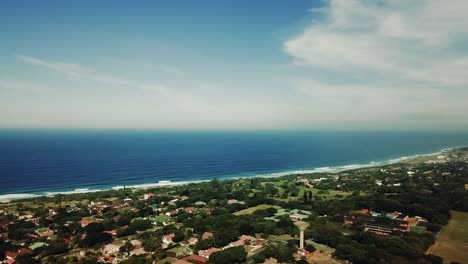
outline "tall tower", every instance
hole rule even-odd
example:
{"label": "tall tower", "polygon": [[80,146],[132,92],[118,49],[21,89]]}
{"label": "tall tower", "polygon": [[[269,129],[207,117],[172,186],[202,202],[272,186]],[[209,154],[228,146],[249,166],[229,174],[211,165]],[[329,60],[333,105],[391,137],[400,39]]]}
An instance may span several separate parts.
{"label": "tall tower", "polygon": [[300,232],[300,249],[304,249],[304,231],[309,225],[309,223],[302,221],[297,221],[293,223],[299,228]]}

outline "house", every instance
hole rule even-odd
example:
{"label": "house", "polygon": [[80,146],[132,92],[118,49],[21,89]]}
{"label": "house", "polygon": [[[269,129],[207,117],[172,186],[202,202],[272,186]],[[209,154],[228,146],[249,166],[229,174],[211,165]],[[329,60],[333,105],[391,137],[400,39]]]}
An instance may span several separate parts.
{"label": "house", "polygon": [[180,199],[183,201],[189,199],[189,197],[187,196],[180,196]]}
{"label": "house", "polygon": [[143,247],[139,247],[134,249],[130,252],[131,257],[133,255],[144,255],[148,253],[144,250],[144,248]]}
{"label": "house", "polygon": [[178,210],[174,210],[164,213],[168,216],[176,215],[178,212]]}
{"label": "house", "polygon": [[245,204],[245,202],[243,201],[239,201],[235,199],[230,199],[226,202],[229,204]]}
{"label": "house", "polygon": [[[359,220],[362,224],[365,232],[371,232],[379,235],[388,236],[402,236],[406,232],[410,232],[410,227],[409,222],[397,217],[401,214],[397,212],[391,212],[393,213],[383,215],[379,213],[371,212],[367,213],[363,213],[359,211],[355,211],[345,215],[344,220],[344,224],[353,224],[355,220]],[[387,218],[387,221],[382,221],[381,218]]]}
{"label": "house", "polygon": [[79,221],[79,224],[82,226],[80,227],[84,227],[92,223],[94,223],[97,221],[87,219],[83,219]]}
{"label": "house", "polygon": [[0,228],[6,228],[10,223],[10,221],[6,220],[1,220],[0,223]]}
{"label": "house", "polygon": [[193,264],[190,262],[186,261],[182,259],[181,260],[177,260],[177,261],[173,263],[175,264]]}
{"label": "house", "polygon": [[134,239],[135,240],[131,240],[130,243],[131,243],[133,247],[140,247],[142,246],[142,242],[140,240]]}
{"label": "house", "polygon": [[202,239],[209,239],[214,237],[214,234],[210,232],[205,232],[204,234],[203,232]]}
{"label": "house", "polygon": [[267,241],[264,239],[260,239],[251,244],[252,247],[257,248],[262,247]]}
{"label": "house", "polygon": [[48,238],[54,235],[54,232],[49,230],[49,231],[44,232],[40,233],[39,234],[40,237],[44,238]]}
{"label": "house", "polygon": [[109,244],[105,245],[102,251],[103,254],[106,255],[115,253],[119,251],[120,247],[120,246],[113,244]]}
{"label": "house", "polygon": [[180,242],[181,245],[196,245],[194,244],[198,243],[198,239],[194,237],[190,238],[190,239]]}
{"label": "house", "polygon": [[6,251],[5,254],[6,260],[8,261],[9,259],[11,263],[14,263],[16,258],[19,256],[27,254],[31,254],[34,252],[29,248],[23,248],[15,252],[10,251]]}
{"label": "house", "polygon": [[145,195],[144,193],[143,199],[146,200],[151,199],[149,198],[156,196],[152,193],[146,193]]}
{"label": "house", "polygon": [[188,213],[192,213],[193,212],[195,208],[193,207],[188,207],[184,208],[184,211]]}
{"label": "house", "polygon": [[100,258],[99,258],[97,262],[100,263],[108,263],[115,264],[120,262],[120,259],[117,258],[112,256],[104,256]]}
{"label": "house", "polygon": [[175,236],[175,234],[174,233],[170,233],[172,234],[164,235],[162,241],[165,245],[171,245],[169,244],[174,243],[173,240],[173,239]]}
{"label": "house", "polygon": [[182,260],[186,261],[190,263],[197,264],[206,264],[204,263],[208,262],[208,258],[205,258],[198,255],[189,255],[191,256],[184,257]]}
{"label": "house", "polygon": [[215,252],[219,251],[219,249],[214,247],[211,248],[206,250],[199,250],[198,253],[199,256],[209,259],[210,255]]}
{"label": "house", "polygon": [[239,240],[230,243],[229,246],[233,247],[242,246],[247,245],[245,244],[250,244],[255,241],[256,241],[256,238],[251,236],[245,235],[243,235],[239,237]]}
{"label": "house", "polygon": [[306,256],[310,254],[311,252],[308,251],[304,249],[298,248],[297,253],[302,256]]}
{"label": "house", "polygon": [[206,206],[206,203],[202,201],[198,201],[193,204],[196,206]]}
{"label": "house", "polygon": [[118,233],[117,232],[116,230],[105,230],[107,231],[102,231],[102,233],[104,233],[109,234],[114,236]]}

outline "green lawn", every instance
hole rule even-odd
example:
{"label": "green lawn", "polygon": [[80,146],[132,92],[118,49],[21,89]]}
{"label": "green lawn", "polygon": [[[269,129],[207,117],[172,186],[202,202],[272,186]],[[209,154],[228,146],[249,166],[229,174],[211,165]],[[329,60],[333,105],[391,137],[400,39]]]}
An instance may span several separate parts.
{"label": "green lawn", "polygon": [[[314,197],[319,196],[323,199],[328,200],[339,199],[343,199],[347,197],[348,196],[352,195],[352,192],[348,192],[333,190],[322,190],[314,188],[309,188],[305,186],[301,185],[297,186],[299,190],[299,193],[297,197],[294,197],[290,196],[286,199],[276,198],[275,199],[283,201],[302,199],[304,192],[308,192],[307,193],[311,190]],[[262,185],[267,185],[265,184],[270,183],[280,190],[280,194],[284,192],[282,187],[284,183],[287,180],[280,180],[282,181],[272,182],[262,182]],[[340,195],[343,197],[336,197],[336,195]],[[362,192],[361,195],[363,195]]]}
{"label": "green lawn", "polygon": [[468,255],[466,251],[468,248],[468,213],[464,212],[452,211],[452,218],[449,222],[448,225],[443,228],[440,233],[437,237],[436,243],[432,249],[432,254],[440,256],[444,258],[444,263],[449,263],[453,261],[460,263],[468,263]]}
{"label": "green lawn", "polygon": [[273,208],[278,209],[282,207],[270,205],[265,204],[261,204],[254,207],[247,208],[243,210],[233,213],[233,214],[237,216],[242,215],[252,214],[254,212],[258,210],[264,210],[269,208]]}

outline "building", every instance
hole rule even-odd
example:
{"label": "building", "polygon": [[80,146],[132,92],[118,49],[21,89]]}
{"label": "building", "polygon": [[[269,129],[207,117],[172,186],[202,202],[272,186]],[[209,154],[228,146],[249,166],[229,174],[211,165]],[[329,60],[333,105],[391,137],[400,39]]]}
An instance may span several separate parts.
{"label": "building", "polygon": [[202,201],[198,201],[193,204],[196,206],[206,206],[206,203]]}
{"label": "building", "polygon": [[84,227],[88,225],[89,224],[97,222],[93,220],[83,219],[80,221],[79,220],[79,225],[80,223],[81,227]]}
{"label": "building", "polygon": [[209,259],[210,255],[215,252],[219,251],[219,249],[214,247],[211,248],[206,250],[199,250],[198,255],[205,258]]}
{"label": "building", "polygon": [[243,201],[239,201],[235,199],[229,199],[227,202],[227,204],[245,204],[245,202]]}
{"label": "building", "polygon": [[379,235],[388,236],[402,236],[406,232],[410,232],[410,226],[408,221],[397,218],[400,214],[397,212],[395,212],[383,215],[379,213],[374,213],[365,209],[366,210],[350,212],[344,216],[344,224],[353,224],[357,221],[363,225],[365,232],[371,232]]}
{"label": "building", "polygon": [[173,243],[174,243],[173,240],[173,239],[175,236],[175,234],[173,233],[166,235],[163,236],[162,241],[165,245],[169,245]]}
{"label": "building", "polygon": [[208,262],[208,258],[205,258],[198,255],[189,255],[191,256],[184,257],[182,260],[186,261],[193,264],[206,264],[204,263]]}
{"label": "building", "polygon": [[143,199],[146,200],[147,200],[155,196],[153,193],[146,193],[145,195],[144,193]]}
{"label": "building", "polygon": [[23,248],[15,252],[9,251],[5,252],[5,257],[7,262],[14,263],[16,258],[19,256],[27,254],[31,254],[34,252],[29,248]]}
{"label": "building", "polygon": [[214,237],[214,234],[210,232],[205,232],[204,234],[203,232],[202,239],[209,239]]}
{"label": "building", "polygon": [[183,209],[185,210],[184,211],[188,213],[194,213],[192,212],[196,209],[193,207],[187,207]]}
{"label": "building", "polygon": [[198,243],[198,239],[194,237],[190,238],[190,239],[180,242],[181,245],[196,245],[194,244]]}
{"label": "building", "polygon": [[113,244],[109,244],[105,245],[102,251],[103,254],[106,255],[115,253],[119,251],[120,247],[120,246]]}
{"label": "building", "polygon": [[255,237],[250,236],[246,235],[243,235],[238,238],[240,239],[234,242],[232,242],[228,245],[231,247],[244,246],[248,244],[251,244],[257,240]]}

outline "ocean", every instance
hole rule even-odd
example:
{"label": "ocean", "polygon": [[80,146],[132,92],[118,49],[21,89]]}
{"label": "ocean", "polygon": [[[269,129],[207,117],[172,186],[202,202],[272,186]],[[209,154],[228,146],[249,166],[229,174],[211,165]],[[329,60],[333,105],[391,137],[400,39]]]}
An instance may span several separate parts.
{"label": "ocean", "polygon": [[119,131],[105,130],[101,131],[29,130],[1,130],[0,135],[0,201],[29,196],[92,191],[121,188],[125,186],[152,186],[214,179],[261,176],[278,176],[290,173],[301,173],[339,169],[387,163],[411,156],[436,152],[446,148],[468,145],[468,133],[377,132],[319,132],[297,131],[142,131]]}

